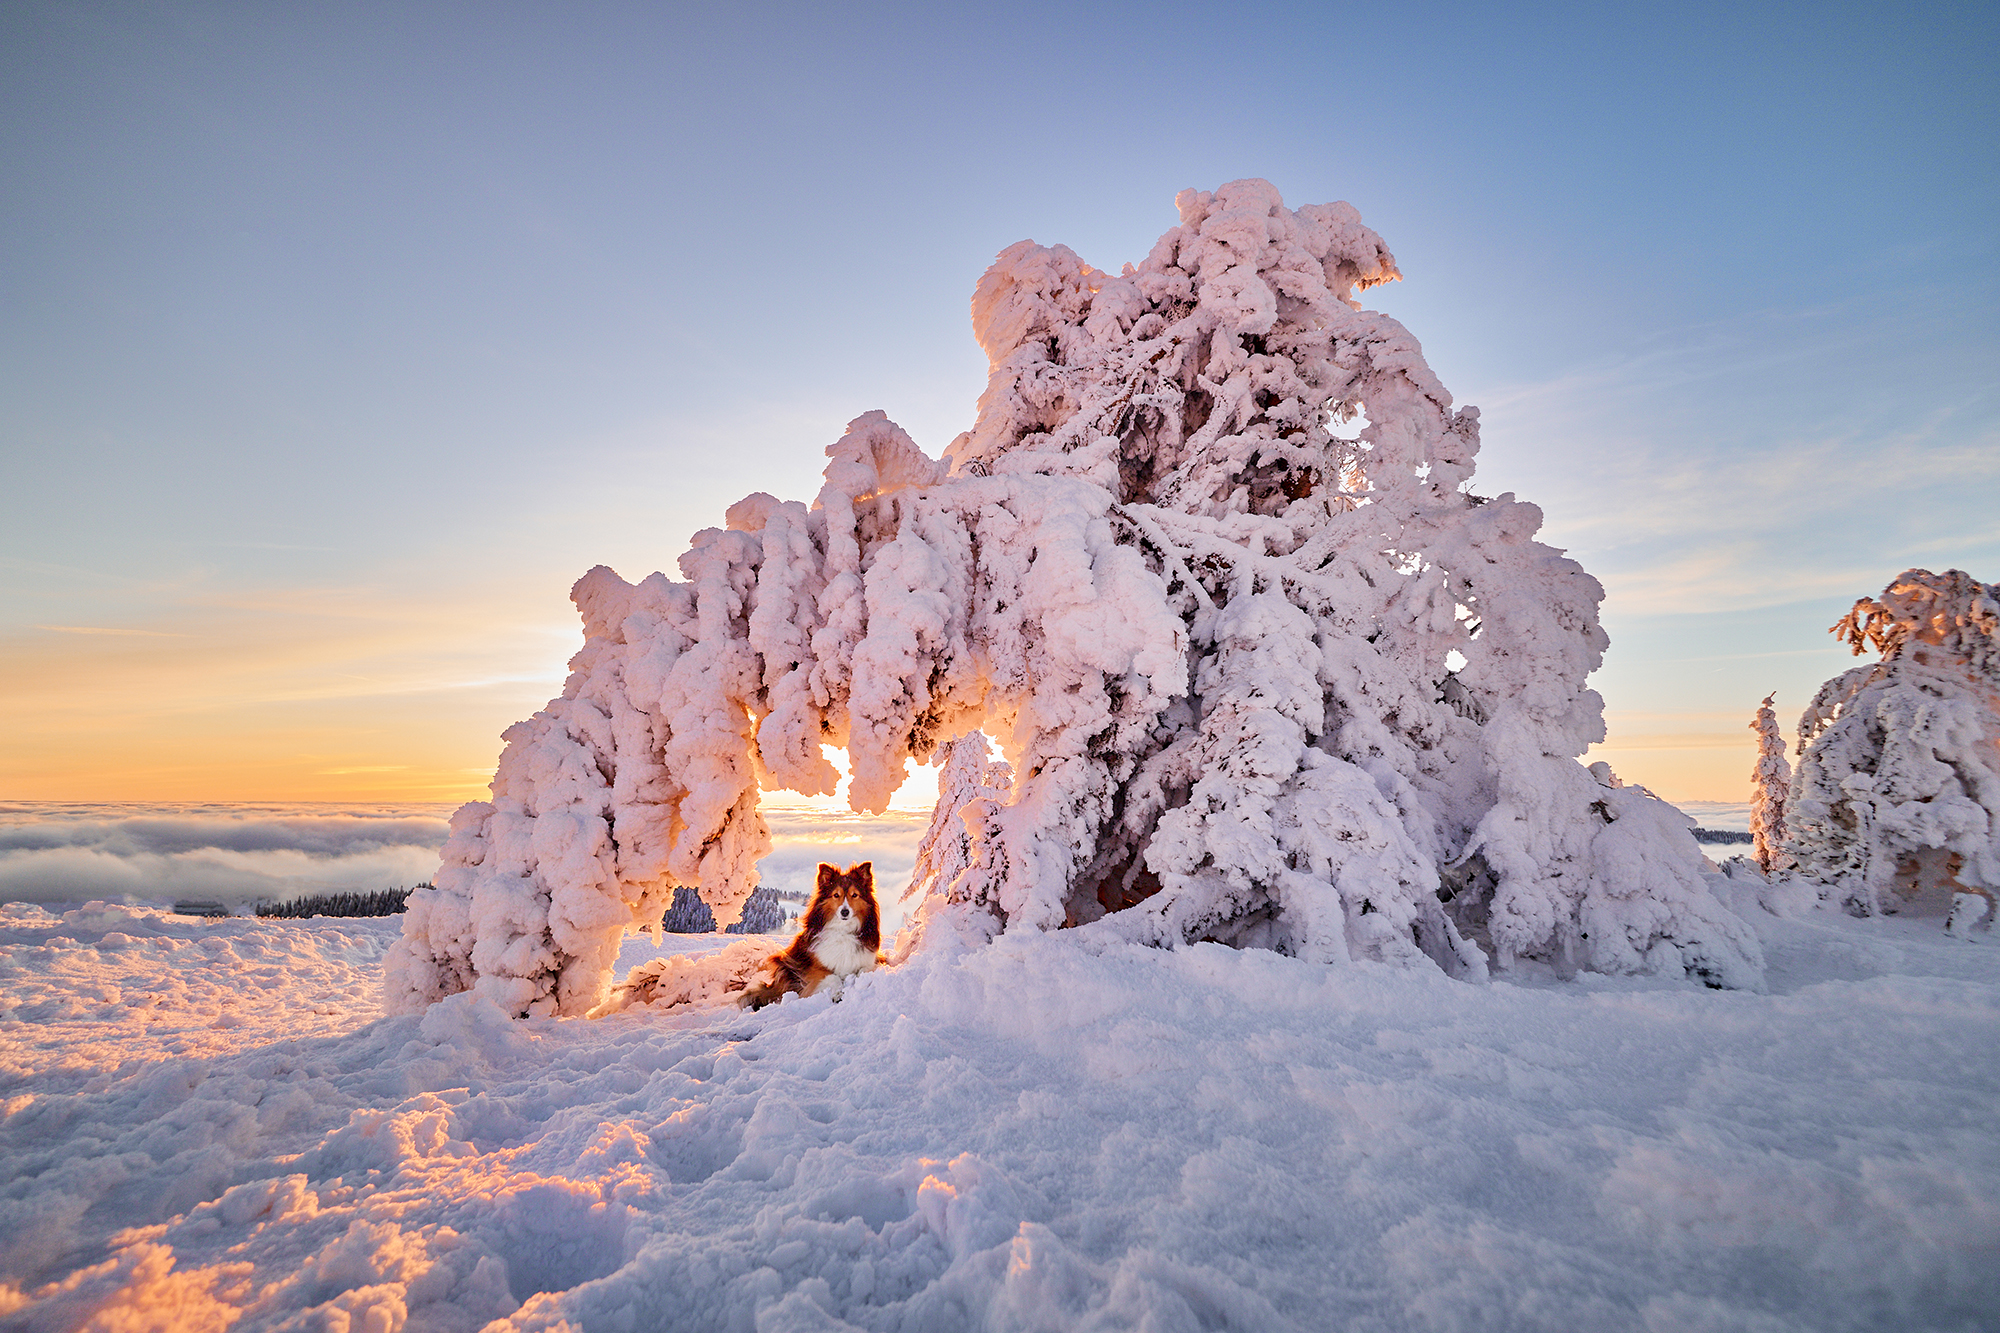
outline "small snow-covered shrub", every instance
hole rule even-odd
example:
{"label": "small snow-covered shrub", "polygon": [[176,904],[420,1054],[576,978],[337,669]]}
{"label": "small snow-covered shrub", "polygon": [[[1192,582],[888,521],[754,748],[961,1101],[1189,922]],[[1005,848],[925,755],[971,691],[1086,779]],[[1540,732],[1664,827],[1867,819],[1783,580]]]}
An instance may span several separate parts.
{"label": "small snow-covered shrub", "polygon": [[2000,887],[2000,589],[1954,569],[1942,575],[1915,568],[1900,575],[1877,599],[1863,598],[1832,630],[1859,654],[1873,646],[1882,659],[1827,680],[1804,712],[1799,725],[1799,761],[1787,818],[1789,851],[1802,875],[1821,883],[1851,911],[1864,916],[1884,909],[1891,893],[1930,878],[1990,894]]}
{"label": "small snow-covered shrub", "polygon": [[1786,807],[1790,795],[1791,769],[1785,758],[1785,744],[1772,706],[1775,695],[1767,695],[1749,726],[1758,737],[1758,757],[1753,773],[1753,797],[1750,821],[1750,839],[1754,847],[1753,856],[1759,868],[1766,873],[1791,868],[1792,858],[1784,851]]}
{"label": "small snow-covered shrub", "polygon": [[752,494],[680,557],[681,581],[592,570],[573,589],[586,637],[561,698],[508,732],[492,798],[458,813],[434,894],[415,896],[389,974],[390,1007],[410,1009],[467,986],[486,988],[511,1012],[584,1012],[602,998],[619,933],[691,885],[723,920],[739,914],[770,840],[756,803],[760,789],[831,792],[837,775],[820,746],[847,747],[855,809],[882,810],[914,760],[977,730],[998,741],[1006,766],[958,750],[919,873],[918,941],[1066,927],[1163,946],[1208,939],[1331,963],[1366,958],[1476,978],[1521,961],[1757,985],[1762,963],[1754,937],[1709,894],[1687,819],[1644,792],[1590,774],[1575,759],[1604,734],[1600,698],[1584,684],[1605,650],[1596,580],[1535,536],[1542,513],[1514,497],[1471,494],[1479,414],[1454,407],[1407,330],[1354,295],[1400,275],[1384,243],[1346,203],[1288,209],[1266,181],[1180,194],[1180,220],[1139,264],[1114,275],[1027,240],[1005,250],[976,286],[972,318],[991,370],[974,425],[932,459],[880,411],[858,417],[830,448],[824,484],[812,505]]}

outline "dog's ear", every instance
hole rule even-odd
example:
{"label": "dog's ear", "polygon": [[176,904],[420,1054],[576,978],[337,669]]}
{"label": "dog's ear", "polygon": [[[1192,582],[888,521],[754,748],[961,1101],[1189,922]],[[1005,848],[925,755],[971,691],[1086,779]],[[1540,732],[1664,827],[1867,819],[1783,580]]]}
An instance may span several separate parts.
{"label": "dog's ear", "polygon": [[872,897],[874,892],[874,882],[872,870],[872,861],[855,864],[849,868],[848,875],[858,888]]}
{"label": "dog's ear", "polygon": [[821,862],[818,868],[816,888],[815,893],[823,893],[839,881],[841,873],[837,868],[827,863]]}

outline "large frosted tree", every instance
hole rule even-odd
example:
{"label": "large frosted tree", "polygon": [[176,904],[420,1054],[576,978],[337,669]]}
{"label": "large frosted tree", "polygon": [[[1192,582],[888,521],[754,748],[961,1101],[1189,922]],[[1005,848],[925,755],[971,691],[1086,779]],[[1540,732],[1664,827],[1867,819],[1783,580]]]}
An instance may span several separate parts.
{"label": "large frosted tree", "polygon": [[1163,946],[1208,939],[1331,963],[1362,957],[1479,978],[1493,965],[1695,975],[1720,985],[1759,984],[1755,937],[1707,892],[1703,860],[1679,812],[1576,762],[1603,733],[1600,698],[1584,684],[1605,650],[1596,580],[1536,537],[1541,511],[1513,497],[1471,494],[1479,414],[1454,407],[1408,331],[1355,296],[1399,275],[1388,249],[1345,203],[1288,209],[1266,181],[1179,195],[1180,219],[1140,265],[1103,273],[1060,246],[1012,245],[978,282],[971,315],[991,370],[974,425],[934,460],[880,412],[858,417],[829,449],[825,483],[812,505],[753,494],[680,557],[681,582],[656,574],[634,585],[599,567],[576,584],[586,639],[561,698],[508,732],[492,799],[459,812],[435,890],[414,898],[388,972],[391,1006],[404,1009],[477,985],[515,1012],[584,1012],[603,994],[620,933],[691,885],[726,921],[750,892],[769,837],[756,805],[760,789],[833,790],[822,744],[847,748],[855,809],[883,809],[912,761],[966,736],[919,873],[922,936],[949,920],[954,939],[1064,927]]}
{"label": "large frosted tree", "polygon": [[1911,569],[1898,576],[1878,598],[1861,598],[1832,631],[1860,655],[1872,647],[1881,657],[1826,681],[1804,712],[1797,733],[1800,757],[1787,818],[1790,852],[1804,876],[1819,881],[1850,910],[1865,916],[1892,904],[1891,892],[1930,879],[1992,893],[2000,888],[2000,588],[1959,571]]}

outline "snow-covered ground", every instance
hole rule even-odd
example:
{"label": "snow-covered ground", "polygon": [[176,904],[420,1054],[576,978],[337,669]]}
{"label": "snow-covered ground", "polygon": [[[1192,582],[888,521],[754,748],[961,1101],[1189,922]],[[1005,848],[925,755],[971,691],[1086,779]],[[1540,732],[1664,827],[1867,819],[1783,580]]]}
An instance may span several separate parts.
{"label": "snow-covered ground", "polygon": [[[468,994],[414,1017],[382,1019],[375,990],[396,920],[202,921],[144,907],[0,908],[0,1180],[0,1325],[9,1328],[474,1329],[483,1325],[594,1330],[1071,1329],[1974,1330],[2000,1323],[2000,936],[1948,939],[1934,915],[1781,920],[1749,908],[1769,957],[1769,995],[1597,977],[1470,984],[1363,963],[1341,969],[1218,947],[1088,952],[1065,933],[1017,938],[863,977],[843,1001],[512,1022]],[[635,938],[622,966],[653,952]]]}

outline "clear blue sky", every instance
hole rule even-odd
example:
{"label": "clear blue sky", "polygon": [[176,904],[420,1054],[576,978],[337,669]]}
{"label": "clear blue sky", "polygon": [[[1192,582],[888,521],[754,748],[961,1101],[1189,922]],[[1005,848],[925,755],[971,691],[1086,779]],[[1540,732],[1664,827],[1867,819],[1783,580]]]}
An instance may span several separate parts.
{"label": "clear blue sky", "polygon": [[1606,582],[1613,762],[1674,796],[1730,799],[1746,786],[1749,713],[1774,686],[1787,720],[1843,658],[1823,631],[1849,602],[1913,563],[2000,578],[1999,6],[1595,6],[997,6],[959,15],[932,7],[14,4],[0,10],[0,727],[0,796],[147,799],[457,796],[482,784],[503,727],[552,693],[577,636],[566,587],[598,561],[634,577],[664,566],[748,490],[809,497],[827,444],[860,411],[883,407],[934,454],[969,423],[985,369],[966,320],[970,288],[997,249],[1028,236],[1115,269],[1172,224],[1176,190],[1263,175],[1293,204],[1348,199],[1394,249],[1407,280],[1369,295],[1410,327],[1456,398],[1482,406],[1487,432],[1476,488],[1520,493],[1548,511],[1546,534]]}

